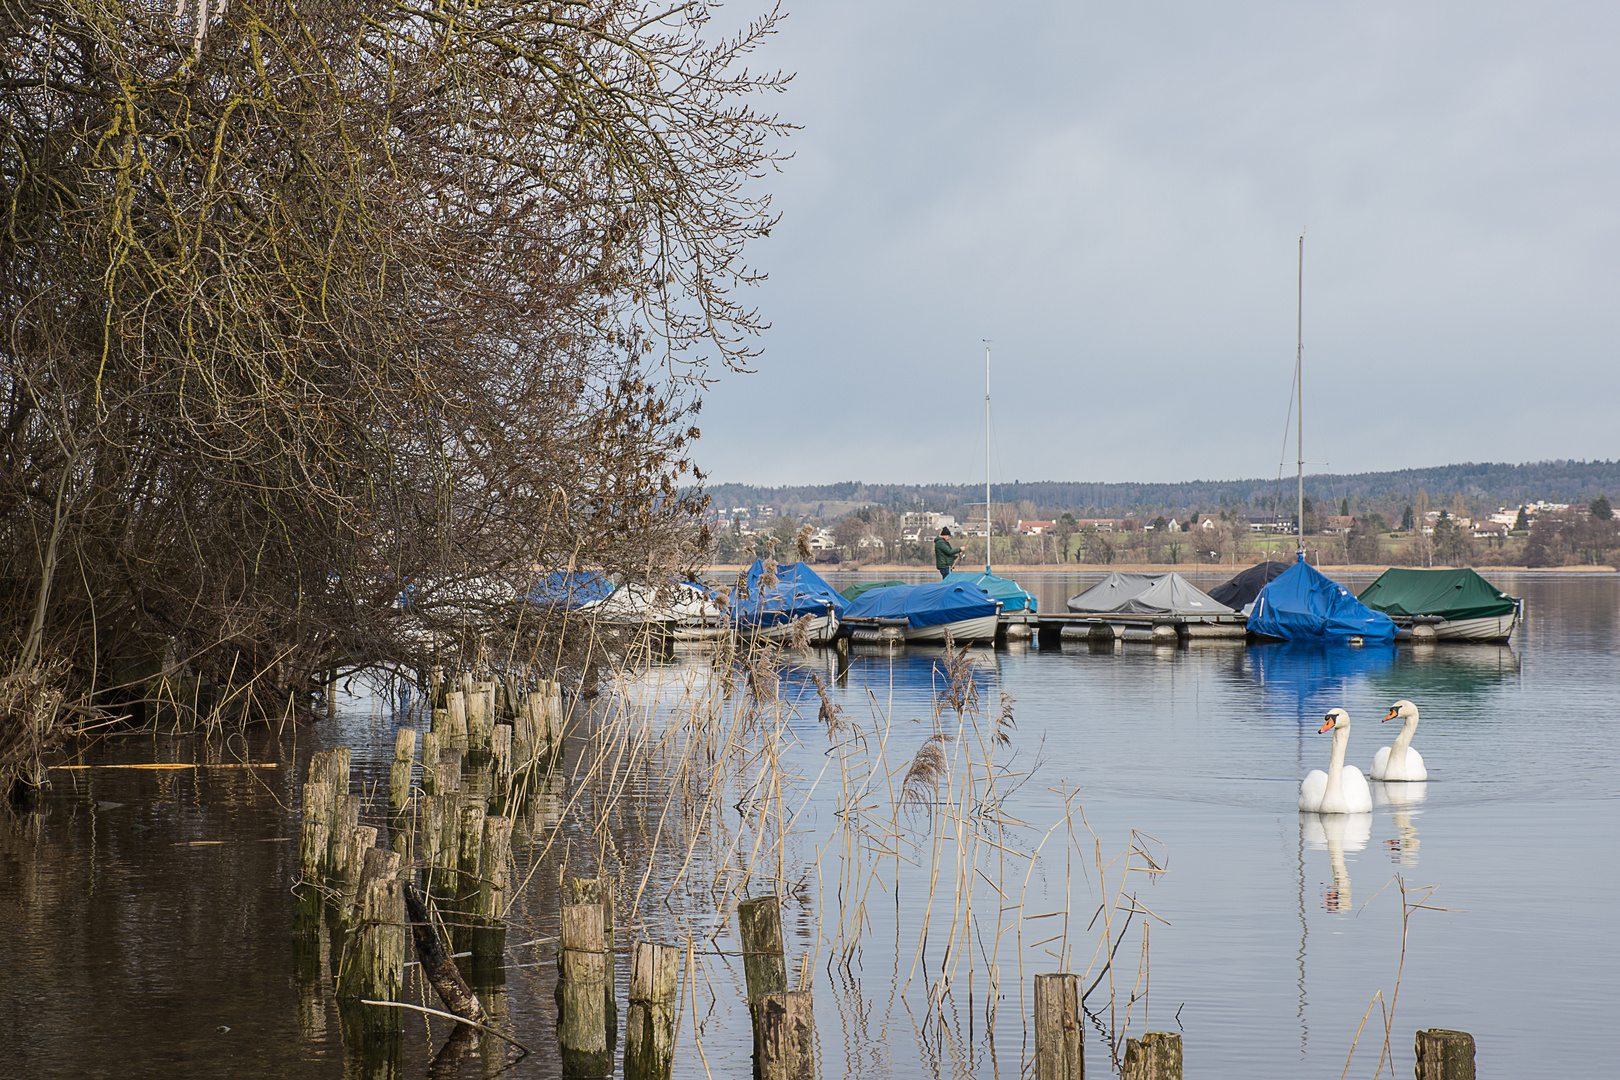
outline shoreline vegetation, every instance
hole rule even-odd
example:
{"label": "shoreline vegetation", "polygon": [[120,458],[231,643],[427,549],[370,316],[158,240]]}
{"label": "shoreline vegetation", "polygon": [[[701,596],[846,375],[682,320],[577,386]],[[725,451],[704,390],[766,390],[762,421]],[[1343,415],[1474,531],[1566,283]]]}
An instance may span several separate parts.
{"label": "shoreline vegetation", "polygon": [[[1004,576],[1008,574],[1105,574],[1112,571],[1137,572],[1178,572],[1184,574],[1235,574],[1260,561],[1254,560],[1246,563],[1201,564],[1154,562],[1077,563],[993,564],[992,572]],[[934,568],[917,563],[878,562],[866,563],[812,563],[818,573],[922,573],[935,574]],[[1554,567],[1501,566],[1487,565],[1473,568],[1485,573],[1584,574],[1609,574],[1620,572],[1620,568],[1610,565],[1573,565]],[[1316,564],[1311,564],[1330,576],[1335,572],[1349,574],[1378,574],[1395,564]],[[711,564],[703,569],[713,575],[735,575],[751,564]],[[958,566],[958,570],[975,571],[976,565]],[[1274,561],[1293,561],[1291,552],[1287,558]]]}

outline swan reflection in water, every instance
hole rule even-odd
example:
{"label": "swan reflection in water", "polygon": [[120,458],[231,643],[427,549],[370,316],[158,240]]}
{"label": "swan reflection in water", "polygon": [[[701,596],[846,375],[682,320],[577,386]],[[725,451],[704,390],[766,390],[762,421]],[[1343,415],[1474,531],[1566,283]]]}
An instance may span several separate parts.
{"label": "swan reflection in water", "polygon": [[1374,782],[1371,786],[1375,806],[1388,807],[1391,811],[1391,820],[1399,835],[1385,841],[1391,860],[1405,867],[1418,865],[1419,838],[1412,821],[1417,812],[1413,808],[1425,799],[1427,782],[1409,782]]}
{"label": "swan reflection in water", "polygon": [[1328,850],[1333,882],[1325,891],[1323,905],[1325,910],[1336,913],[1349,910],[1352,904],[1351,884],[1344,853],[1363,850],[1370,839],[1372,815],[1368,813],[1324,814],[1301,812],[1299,816],[1301,839],[1313,850]]}

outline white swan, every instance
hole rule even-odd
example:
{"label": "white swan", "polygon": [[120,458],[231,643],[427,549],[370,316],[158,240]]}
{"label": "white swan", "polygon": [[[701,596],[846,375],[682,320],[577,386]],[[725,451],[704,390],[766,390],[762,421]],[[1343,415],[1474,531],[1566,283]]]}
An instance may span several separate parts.
{"label": "white swan", "polygon": [[1345,710],[1336,708],[1326,714],[1325,721],[1318,733],[1333,731],[1333,741],[1328,771],[1312,770],[1300,785],[1299,811],[1329,814],[1369,813],[1372,808],[1371,793],[1365,778],[1357,767],[1344,764],[1349,736],[1349,719]]}
{"label": "white swan", "polygon": [[1417,707],[1411,701],[1401,700],[1391,707],[1384,721],[1399,717],[1403,718],[1403,725],[1393,745],[1380,748],[1375,755],[1370,774],[1373,779],[1385,781],[1423,781],[1428,778],[1421,754],[1409,746],[1420,718]]}

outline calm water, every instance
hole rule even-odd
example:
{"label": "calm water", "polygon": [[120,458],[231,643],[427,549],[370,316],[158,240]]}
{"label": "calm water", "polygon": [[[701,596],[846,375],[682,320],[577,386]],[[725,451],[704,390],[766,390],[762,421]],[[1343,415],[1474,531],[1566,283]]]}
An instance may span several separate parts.
{"label": "calm water", "polygon": [[[1600,1038],[1620,1002],[1620,940],[1612,921],[1616,871],[1620,577],[1494,577],[1528,603],[1512,645],[1318,651],[1224,643],[1158,647],[975,650],[972,675],[986,732],[1007,694],[1015,724],[959,815],[892,807],[906,767],[934,727],[941,653],[859,651],[841,672],[830,650],[793,662],[748,757],[680,774],[667,748],[573,785],[574,810],[519,859],[534,874],[515,908],[504,984],[488,993],[511,1033],[536,1051],[503,1076],[553,1076],[555,885],[564,873],[617,875],[623,911],[648,935],[693,945],[677,1075],[746,1076],[748,1030],[728,912],[740,892],[786,888],[790,956],[810,958],[823,1076],[1018,1076],[1031,1044],[1023,1023],[1032,974],[1068,966],[1089,986],[1088,1069],[1107,1076],[1110,1036],[1180,1030],[1191,1070],[1206,1077],[1339,1077],[1368,1007],[1349,1075],[1374,1076],[1392,996],[1393,1073],[1410,1075],[1413,1029],[1450,1026],[1476,1035],[1482,1075],[1609,1077],[1614,1063]],[[341,743],[356,748],[356,783],[383,783],[399,718],[358,686],[333,721],[276,739],[128,739],[100,744],[79,763],[204,762],[178,772],[105,768],[56,771],[45,808],[0,832],[1,1076],[425,1076],[446,1027],[410,1022],[398,1056],[378,1066],[346,1047],[327,988],[300,973],[289,939],[298,782],[310,751]],[[1418,703],[1428,783],[1388,786],[1371,815],[1335,823],[1295,812],[1297,779],[1327,761],[1330,738],[1315,733],[1327,708],[1344,706],[1353,718],[1349,760],[1364,769],[1396,732],[1377,722],[1399,697]],[[639,674],[625,690],[643,708],[594,722],[665,731],[708,672],[704,654],[685,651]],[[863,740],[829,740],[811,676],[819,676]],[[1099,575],[1023,579],[1050,611]],[[697,828],[663,814],[666,806],[719,808]],[[1097,956],[1105,925],[1120,943],[1108,974]],[[846,955],[838,935],[859,905],[863,927]],[[463,1074],[493,1075],[504,1056],[491,1049]],[[963,769],[966,738],[947,743],[947,764]],[[570,772],[593,760],[584,741],[571,747]],[[1402,882],[1412,909],[1402,951]]]}

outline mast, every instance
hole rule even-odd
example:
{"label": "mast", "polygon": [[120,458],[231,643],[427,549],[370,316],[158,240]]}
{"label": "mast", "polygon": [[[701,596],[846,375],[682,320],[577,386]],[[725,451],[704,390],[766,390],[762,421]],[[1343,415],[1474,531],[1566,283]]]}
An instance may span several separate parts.
{"label": "mast", "polygon": [[1298,486],[1297,509],[1298,539],[1297,561],[1304,561],[1303,524],[1303,436],[1302,333],[1303,251],[1304,235],[1302,231],[1298,244],[1297,308],[1296,321],[1296,386],[1298,394],[1297,412],[1297,468]]}
{"label": "mast", "polygon": [[989,342],[986,340],[985,357],[986,392],[985,397],[986,430],[985,452],[986,476],[986,574],[991,573],[990,539],[992,533],[990,494],[990,425],[991,421],[990,406],[990,353]]}

